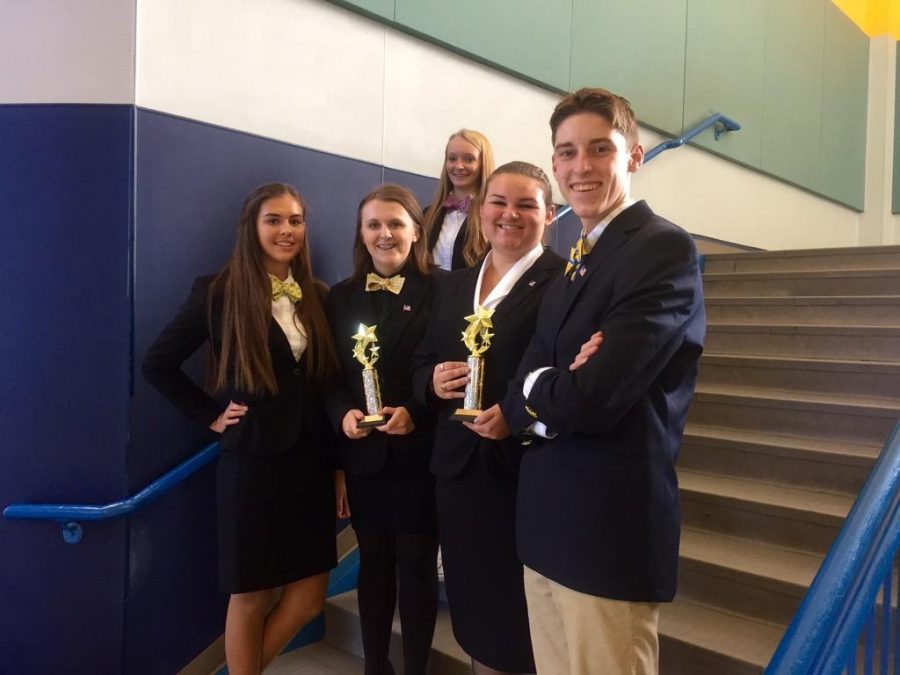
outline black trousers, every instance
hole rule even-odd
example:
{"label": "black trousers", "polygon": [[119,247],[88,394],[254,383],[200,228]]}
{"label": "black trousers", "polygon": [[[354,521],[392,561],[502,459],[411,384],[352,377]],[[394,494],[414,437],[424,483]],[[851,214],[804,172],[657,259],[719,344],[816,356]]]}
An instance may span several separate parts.
{"label": "black trousers", "polygon": [[438,584],[436,562],[438,534],[406,534],[358,531],[356,531],[360,554],[358,597],[365,661],[365,675],[389,675],[392,671],[388,658],[393,617],[398,598],[403,644],[404,669],[405,675],[425,675],[435,626],[438,603]]}

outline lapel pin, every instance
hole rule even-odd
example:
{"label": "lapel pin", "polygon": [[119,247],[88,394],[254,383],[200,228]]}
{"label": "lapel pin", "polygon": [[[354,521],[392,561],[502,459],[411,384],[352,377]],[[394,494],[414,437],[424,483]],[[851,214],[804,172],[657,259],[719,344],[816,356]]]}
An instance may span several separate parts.
{"label": "lapel pin", "polygon": [[536,285],[536,281],[534,280],[533,280],[528,283],[529,288],[530,287],[534,287]]}
{"label": "lapel pin", "polygon": [[404,304],[402,310],[402,311],[406,312],[410,312],[411,310],[411,306],[407,304]]}
{"label": "lapel pin", "polygon": [[579,271],[579,275],[583,277],[586,273],[586,269],[585,267],[581,267],[581,268]]}

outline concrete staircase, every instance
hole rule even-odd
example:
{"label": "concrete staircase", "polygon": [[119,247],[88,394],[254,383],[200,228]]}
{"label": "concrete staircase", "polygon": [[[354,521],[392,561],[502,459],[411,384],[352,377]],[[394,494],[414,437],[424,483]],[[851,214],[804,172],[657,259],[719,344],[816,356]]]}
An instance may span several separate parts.
{"label": "concrete staircase", "polygon": [[704,280],[709,327],[697,391],[688,421],[679,466],[684,518],[678,598],[660,614],[661,672],[667,675],[740,675],[761,673],[805,593],[889,433],[900,416],[900,246],[863,248],[720,254],[707,256]]}

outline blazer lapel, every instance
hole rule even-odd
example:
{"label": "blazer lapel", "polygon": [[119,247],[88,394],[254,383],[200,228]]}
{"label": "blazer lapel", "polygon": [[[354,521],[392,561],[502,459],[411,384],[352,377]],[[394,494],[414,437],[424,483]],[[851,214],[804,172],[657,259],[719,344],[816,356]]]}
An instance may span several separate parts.
{"label": "blazer lapel", "polygon": [[293,364],[297,364],[297,359],[295,359],[288,338],[279,324],[274,317],[270,317],[268,340],[269,348],[273,358],[273,367],[278,370],[277,364],[287,359]]}
{"label": "blazer lapel", "polygon": [[560,273],[558,258],[547,249],[517,281],[509,293],[498,305],[494,317],[494,321],[499,321],[514,310],[524,300],[537,289],[541,287],[551,279],[554,274]]}
{"label": "blazer lapel", "polygon": [[558,334],[573,305],[594,274],[602,274],[605,266],[614,256],[616,250],[624,244],[635,230],[641,226],[652,213],[644,201],[639,201],[615,218],[601,235],[595,244],[582,267],[571,281],[567,281],[568,287],[563,290],[561,303],[554,331],[554,337]]}
{"label": "blazer lapel", "polygon": [[[384,339],[391,344],[397,344],[401,336],[421,310],[424,302],[424,297],[429,286],[428,281],[416,273],[408,273],[401,291],[386,317]],[[388,353],[387,364],[391,364],[397,355],[393,353]]]}

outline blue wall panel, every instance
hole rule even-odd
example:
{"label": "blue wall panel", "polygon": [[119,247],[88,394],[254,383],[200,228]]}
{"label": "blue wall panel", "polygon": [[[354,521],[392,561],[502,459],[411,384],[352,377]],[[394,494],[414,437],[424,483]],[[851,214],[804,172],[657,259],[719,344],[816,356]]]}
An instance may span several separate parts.
{"label": "blue wall panel", "polygon": [[[131,107],[125,106],[21,106],[0,106],[0,285],[4,291],[0,310],[0,422],[0,508],[12,502],[57,501],[104,502],[124,495],[124,462],[129,394],[130,322],[128,251],[130,224]],[[0,520],[0,637],[0,671],[12,673],[118,672],[121,662],[124,523],[87,524],[81,545],[64,544],[58,525]]]}
{"label": "blue wall panel", "polygon": [[[0,245],[4,251],[0,271],[5,300],[0,309],[0,351],[6,364],[0,377],[0,426],[4,433],[0,464],[0,507],[13,502],[103,503],[129,495],[198,449],[211,435],[191,427],[134,372],[148,345],[183,300],[194,276],[216,270],[229,254],[241,201],[252,187],[274,179],[293,183],[307,196],[314,264],[319,275],[331,284],[348,274],[356,205],[364,193],[384,180],[409,185],[425,203],[435,189],[436,180],[127,106],[0,106]],[[63,543],[58,525],[0,520],[0,595],[7,610],[0,614],[0,672],[171,673],[183,667],[222,632],[226,597],[218,592],[215,553],[214,471],[209,467],[129,519],[86,524],[84,541],[74,546]],[[187,367],[202,378],[202,354]]]}

